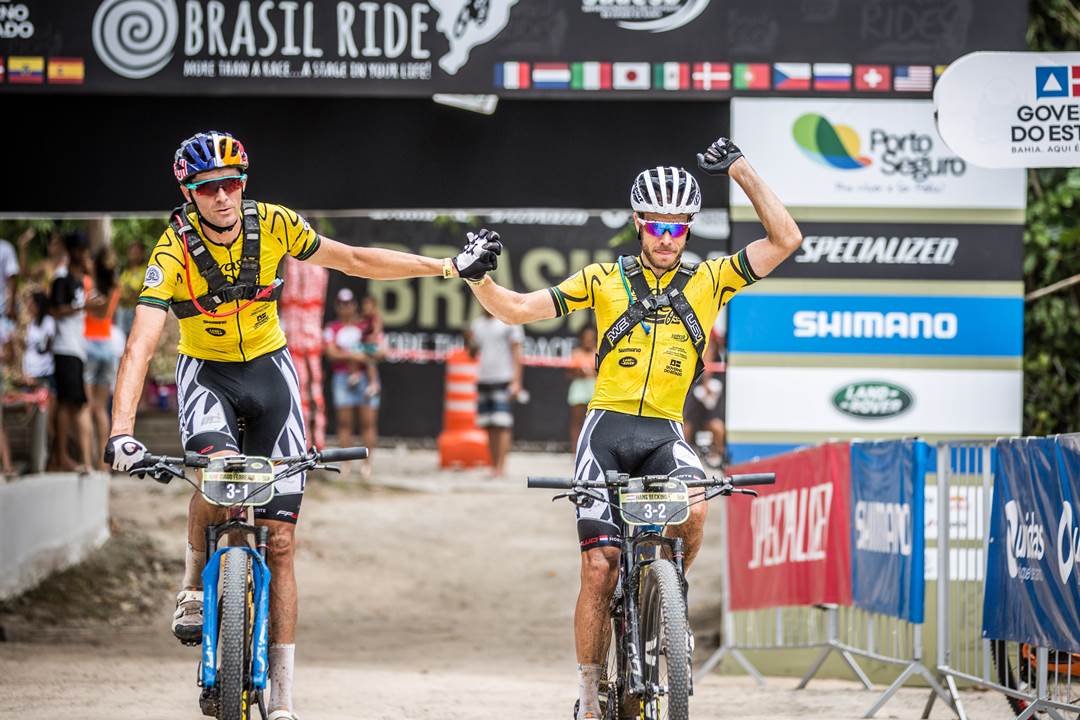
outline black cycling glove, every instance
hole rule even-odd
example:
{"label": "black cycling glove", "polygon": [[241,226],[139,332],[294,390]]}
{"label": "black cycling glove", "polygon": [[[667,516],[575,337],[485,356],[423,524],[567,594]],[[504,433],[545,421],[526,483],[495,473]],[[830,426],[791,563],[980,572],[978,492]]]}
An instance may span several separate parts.
{"label": "black cycling glove", "polygon": [[460,277],[466,280],[478,281],[483,278],[485,274],[497,268],[498,257],[502,250],[502,245],[497,232],[482,229],[475,233],[471,232],[467,233],[467,242],[462,251],[452,261]]}
{"label": "black cycling glove", "polygon": [[708,147],[704,153],[696,154],[699,167],[710,175],[726,175],[731,165],[738,159],[743,156],[742,152],[729,138],[721,137]]}

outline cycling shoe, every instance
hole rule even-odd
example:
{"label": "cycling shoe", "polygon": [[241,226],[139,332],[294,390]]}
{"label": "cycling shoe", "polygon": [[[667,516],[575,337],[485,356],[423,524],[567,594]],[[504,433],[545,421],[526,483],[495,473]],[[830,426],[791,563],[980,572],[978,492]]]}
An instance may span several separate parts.
{"label": "cycling shoe", "polygon": [[190,646],[200,644],[203,626],[203,590],[182,590],[177,594],[176,603],[176,608],[171,628],[174,635],[180,640],[182,644]]}

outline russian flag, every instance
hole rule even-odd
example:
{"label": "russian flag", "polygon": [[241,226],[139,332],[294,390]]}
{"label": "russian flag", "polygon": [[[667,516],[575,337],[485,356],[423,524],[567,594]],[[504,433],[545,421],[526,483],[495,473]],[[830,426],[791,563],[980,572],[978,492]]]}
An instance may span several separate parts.
{"label": "russian flag", "polygon": [[495,87],[511,90],[528,89],[531,83],[530,74],[530,64],[521,62],[506,62],[495,64]]}
{"label": "russian flag", "polygon": [[789,91],[810,90],[811,72],[810,65],[806,63],[773,63],[773,89],[778,90]]}
{"label": "russian flag", "polygon": [[850,91],[852,79],[852,65],[845,63],[815,63],[813,66],[814,90],[833,91]]}

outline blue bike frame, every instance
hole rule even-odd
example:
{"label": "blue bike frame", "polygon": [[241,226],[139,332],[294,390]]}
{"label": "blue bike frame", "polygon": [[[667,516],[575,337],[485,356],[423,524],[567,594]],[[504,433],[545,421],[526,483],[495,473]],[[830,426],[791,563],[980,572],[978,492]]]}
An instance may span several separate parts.
{"label": "blue bike frame", "polygon": [[[265,689],[267,684],[268,666],[268,610],[271,573],[258,550],[246,546],[241,548],[251,556],[254,579],[254,605],[253,632],[254,642],[252,684],[255,689]],[[204,613],[202,644],[201,683],[204,688],[214,688],[216,681],[216,661],[218,626],[217,597],[222,553],[234,548],[219,548],[208,560],[202,573],[204,593],[203,609],[213,609]]]}

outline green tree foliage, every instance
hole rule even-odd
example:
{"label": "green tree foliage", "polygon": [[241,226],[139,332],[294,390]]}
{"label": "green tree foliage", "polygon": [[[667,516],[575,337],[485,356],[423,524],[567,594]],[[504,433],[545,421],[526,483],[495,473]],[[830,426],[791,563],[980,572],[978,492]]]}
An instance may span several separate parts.
{"label": "green tree foliage", "polygon": [[[1080,284],[1073,285],[1030,301],[1025,306],[1025,347],[1024,432],[1030,434],[1045,434],[1080,430]],[[1080,168],[1029,170],[1029,192],[1025,234],[1024,278],[1026,291],[1030,293],[1080,273]],[[1054,51],[1080,51],[1080,10],[1073,0],[1031,0],[1027,41],[1032,50]]]}

